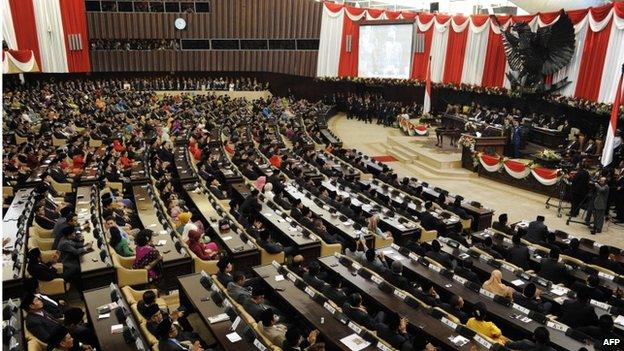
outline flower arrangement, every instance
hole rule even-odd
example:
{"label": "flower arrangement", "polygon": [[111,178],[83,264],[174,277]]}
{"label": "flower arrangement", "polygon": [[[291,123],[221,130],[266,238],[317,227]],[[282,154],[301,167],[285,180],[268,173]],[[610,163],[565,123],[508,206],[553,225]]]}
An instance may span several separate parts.
{"label": "flower arrangement", "polygon": [[547,149],[543,149],[542,151],[538,152],[537,156],[540,158],[547,160],[554,161],[558,161],[562,159],[562,156],[558,153],[553,150]]}
{"label": "flower arrangement", "polygon": [[474,137],[470,136],[471,135],[463,134],[458,141],[458,144],[463,147],[469,148],[473,152],[476,144],[476,141]]}
{"label": "flower arrangement", "polygon": [[[376,78],[344,77],[318,77],[314,80],[321,81],[344,82],[352,82],[372,86],[388,85],[395,86],[417,87],[425,85],[425,81],[414,79]],[[603,103],[572,97],[563,96],[558,93],[552,93],[542,97],[547,101],[554,103],[564,104],[576,108],[594,112],[598,114],[611,114],[612,103]],[[501,87],[486,87],[462,83],[458,85],[450,83],[432,83],[432,88],[441,88],[452,89],[457,91],[481,93],[481,94],[507,96],[513,98],[517,98],[521,95],[519,91],[511,90]],[[624,104],[620,108],[620,114],[624,116]]]}

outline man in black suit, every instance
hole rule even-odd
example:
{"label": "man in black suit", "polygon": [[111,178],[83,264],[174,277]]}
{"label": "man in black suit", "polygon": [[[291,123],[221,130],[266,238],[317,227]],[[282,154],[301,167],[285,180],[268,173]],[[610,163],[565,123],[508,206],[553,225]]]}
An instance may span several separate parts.
{"label": "man in black suit", "polygon": [[425,349],[428,350],[433,349],[430,344],[424,345],[425,341],[419,338],[416,338],[415,335],[407,332],[407,328],[408,320],[400,316],[396,313],[393,313],[388,316],[386,323],[388,324],[379,330],[379,336],[393,347],[399,350],[421,350]]}
{"label": "man in black suit", "polygon": [[249,228],[251,223],[250,217],[255,214],[262,209],[262,205],[258,202],[258,190],[253,189],[249,195],[245,198],[241,205],[239,209],[240,216],[239,220],[245,228]]}
{"label": "man in black suit", "polygon": [[362,298],[359,293],[355,293],[350,295],[349,299],[342,306],[343,310],[348,317],[353,320],[358,324],[370,330],[377,330],[383,323],[385,314],[383,311],[379,311],[376,316],[372,316],[362,304]]}
{"label": "man in black suit", "polygon": [[284,191],[285,187],[282,181],[281,177],[281,173],[280,169],[273,169],[273,173],[267,178],[267,183],[271,183],[273,187],[273,192],[276,194],[280,194]]}
{"label": "man in black suit", "polygon": [[450,208],[450,210],[462,219],[465,220],[471,218],[471,216],[462,208],[462,204],[463,198],[460,196],[456,196],[453,203]]}
{"label": "man in black suit", "polygon": [[63,325],[60,321],[44,310],[44,306],[43,301],[30,292],[27,292],[22,299],[21,303],[21,307],[27,314],[25,320],[26,329],[35,337],[42,342],[47,343],[50,337],[50,333],[54,328]]}
{"label": "man in black suit", "polygon": [[43,310],[58,319],[63,318],[63,312],[67,307],[66,301],[62,300],[56,300],[44,294],[41,294],[39,288],[39,283],[37,279],[30,277],[32,278],[25,278],[23,285],[24,291],[27,293],[31,293],[35,295],[35,297],[39,298],[43,304]]}
{"label": "man in black suit", "polygon": [[323,291],[324,287],[327,284],[316,276],[320,273],[320,265],[315,260],[309,264],[308,268],[308,272],[304,273],[303,278],[304,282],[311,286],[318,291]]}
{"label": "man in black suit", "polygon": [[329,284],[325,286],[322,292],[326,297],[335,303],[339,306],[343,305],[347,299],[347,297],[342,288],[342,283],[340,277],[336,276],[332,276],[327,280],[329,280]]}
{"label": "man in black suit", "polygon": [[402,275],[403,264],[397,260],[391,263],[391,269],[384,271],[384,278],[391,284],[398,288],[403,290],[407,290],[411,288],[409,281]]}
{"label": "man in black suit", "polygon": [[311,345],[315,344],[319,331],[314,329],[305,340],[301,333],[295,326],[290,326],[286,332],[285,336],[285,340],[281,346],[282,350],[287,351],[303,351]]}
{"label": "man in black suit", "polygon": [[[280,312],[276,308],[270,305],[265,302],[265,292],[263,288],[259,287],[254,287],[251,294],[251,298],[245,300],[242,304],[244,308],[258,323],[261,319],[261,315],[263,311],[269,309],[273,310],[274,314],[280,315]],[[282,316],[279,318],[283,320]]]}
{"label": "man in black suit", "polygon": [[418,216],[419,217],[421,226],[426,230],[436,230],[440,229],[440,223],[436,216],[435,218],[431,212],[433,209],[433,205],[431,201],[427,201],[424,206],[425,210],[419,213]]}
{"label": "man in black suit", "polygon": [[597,265],[610,270],[618,274],[623,274],[624,270],[621,264],[611,259],[611,255],[610,250],[608,246],[602,245],[599,250],[599,256],[594,259],[593,264]]}
{"label": "man in black suit", "polygon": [[580,243],[579,239],[575,238],[573,238],[568,245],[568,249],[567,247],[562,253],[565,255],[579,259],[585,262],[591,262],[593,259],[592,255],[580,249]]}
{"label": "man in black suit", "polygon": [[218,271],[216,275],[220,283],[225,287],[234,280],[231,273],[233,269],[233,266],[229,257],[225,256],[220,259],[217,263]]}
{"label": "man in black suit", "polygon": [[608,314],[603,314],[599,319],[597,326],[589,326],[578,328],[579,331],[584,333],[592,338],[594,342],[594,346],[596,350],[603,350],[616,349],[604,346],[604,341],[610,339],[614,339],[621,340],[621,338],[614,330],[614,324],[613,317]]}
{"label": "man in black suit", "polygon": [[552,248],[549,253],[549,258],[542,258],[540,262],[540,269],[537,275],[551,281],[555,284],[558,284],[563,282],[566,275],[566,268],[564,264],[559,261],[559,249],[555,248]]}
{"label": "man in black suit", "polygon": [[426,254],[426,256],[432,259],[441,264],[447,268],[451,268],[452,264],[450,256],[446,253],[441,250],[441,245],[437,240],[433,240],[431,244],[431,248]]}
{"label": "man in black suit", "polygon": [[527,229],[526,240],[527,240],[533,243],[539,244],[543,244],[545,243],[548,230],[547,226],[544,223],[545,219],[544,216],[538,215],[535,221],[531,221]]}
{"label": "man in black suit", "polygon": [[476,246],[487,253],[491,255],[493,258],[498,259],[502,259],[502,257],[500,253],[494,248],[493,241],[492,237],[488,236],[488,238],[487,236],[483,242],[484,243],[478,243]]}
{"label": "man in black suit", "polygon": [[452,295],[449,300],[448,304],[443,304],[443,309],[450,313],[459,319],[462,324],[465,324],[469,318],[469,315],[465,312],[463,310],[464,305],[464,301],[462,297],[457,295]]}
{"label": "man in black suit", "polygon": [[473,265],[473,261],[469,258],[462,261],[458,261],[458,264],[454,271],[454,273],[466,279],[479,285],[481,285],[481,281],[476,273],[472,271]]}
{"label": "man in black suit", "polygon": [[534,330],[533,337],[533,341],[524,339],[517,341],[513,341],[505,345],[508,349],[517,350],[546,351],[554,351],[556,350],[549,346],[550,342],[550,338],[548,329],[544,327],[538,327]]}
{"label": "man in black suit", "polygon": [[528,308],[530,310],[538,312],[544,314],[548,314],[552,307],[552,302],[544,301],[540,298],[541,292],[534,283],[528,283],[523,290],[523,296],[517,299],[517,303],[524,307]]}
{"label": "man in black suit", "polygon": [[583,162],[579,162],[577,166],[576,174],[572,178],[570,191],[571,195],[571,205],[570,216],[574,217],[578,216],[581,205],[588,193],[589,187],[590,176]]}
{"label": "man in black suit", "polygon": [[600,285],[600,279],[597,274],[589,274],[585,283],[579,282],[575,282],[572,287],[573,290],[578,290],[582,288],[588,289],[590,299],[603,302],[607,302],[611,295],[611,292],[606,288],[603,289]]}
{"label": "man in black suit", "polygon": [[517,234],[512,237],[513,246],[508,249],[507,256],[507,261],[525,270],[529,269],[530,255],[528,248],[522,244],[520,235]]}
{"label": "man in black suit", "polygon": [[508,220],[508,217],[506,213],[504,213],[499,215],[498,220],[499,221],[495,221],[492,225],[492,228],[503,233],[510,235],[513,233],[513,229],[507,224]]}
{"label": "man in black suit", "polygon": [[589,302],[590,298],[588,288],[583,287],[577,291],[577,295],[576,300],[566,300],[561,308],[561,315],[558,321],[571,327],[576,328],[595,325],[598,321],[598,319],[594,307]]}
{"label": "man in black suit", "polygon": [[191,347],[181,343],[178,328],[173,323],[171,319],[163,319],[157,326],[153,333],[159,339],[158,347],[160,351],[204,351],[199,340],[194,341]]}

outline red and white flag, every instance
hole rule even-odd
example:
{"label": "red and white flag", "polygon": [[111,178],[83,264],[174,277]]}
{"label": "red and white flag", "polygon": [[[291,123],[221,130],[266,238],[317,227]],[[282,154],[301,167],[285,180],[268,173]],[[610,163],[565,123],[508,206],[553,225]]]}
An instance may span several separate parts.
{"label": "red and white flag", "polygon": [[431,57],[429,57],[427,68],[426,76],[425,89],[424,99],[423,106],[423,115],[427,115],[430,113],[431,109],[431,93],[432,89],[431,84]]}
{"label": "red and white flag", "polygon": [[624,75],[624,66],[623,66],[616,92],[611,114],[610,121],[605,139],[601,160],[602,165],[605,166],[609,165],[612,161],[613,157],[613,151],[615,135],[617,128],[618,114],[621,101],[623,99],[622,94],[622,83]]}

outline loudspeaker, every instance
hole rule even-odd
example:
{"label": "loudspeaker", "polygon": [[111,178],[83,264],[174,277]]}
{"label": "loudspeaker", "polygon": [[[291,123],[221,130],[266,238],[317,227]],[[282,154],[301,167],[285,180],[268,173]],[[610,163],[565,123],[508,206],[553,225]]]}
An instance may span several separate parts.
{"label": "loudspeaker", "polygon": [[431,2],[430,5],[430,12],[433,13],[438,12],[439,10],[439,2]]}
{"label": "loudspeaker", "polygon": [[352,35],[347,35],[346,38],[346,52],[349,53],[352,51]]}

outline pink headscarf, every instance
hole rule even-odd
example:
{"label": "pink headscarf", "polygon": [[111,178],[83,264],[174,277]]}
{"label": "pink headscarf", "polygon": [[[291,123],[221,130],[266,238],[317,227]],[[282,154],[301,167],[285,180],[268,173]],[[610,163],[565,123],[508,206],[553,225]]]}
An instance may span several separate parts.
{"label": "pink headscarf", "polygon": [[266,183],[266,176],[261,176],[259,177],[258,177],[254,184],[255,188],[259,191],[262,191],[263,188]]}

